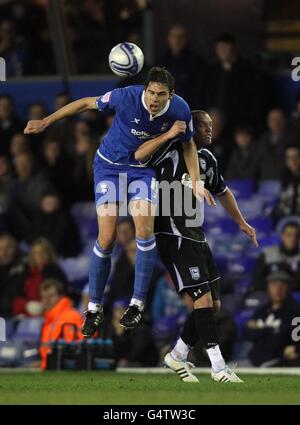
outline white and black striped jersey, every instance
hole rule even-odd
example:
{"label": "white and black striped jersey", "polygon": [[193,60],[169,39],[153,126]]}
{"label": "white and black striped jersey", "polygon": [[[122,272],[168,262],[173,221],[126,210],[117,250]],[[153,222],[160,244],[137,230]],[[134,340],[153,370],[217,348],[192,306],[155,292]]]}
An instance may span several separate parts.
{"label": "white and black striped jersey", "polygon": [[[204,217],[204,201],[199,204],[192,193],[191,184],[191,180],[188,173],[183,154],[182,143],[176,139],[169,143],[153,155],[148,165],[155,166],[159,183],[159,191],[160,195],[159,210],[155,220],[155,233],[164,233],[179,236],[201,242],[205,241],[205,235],[202,228]],[[225,192],[227,188],[223,178],[219,171],[217,161],[213,154],[207,149],[203,148],[198,151],[201,179],[204,183],[204,187],[213,195],[218,196]],[[161,182],[171,183],[177,180],[182,192],[182,199],[176,198],[174,191],[170,190],[170,213],[168,214],[162,209],[166,207],[166,196]],[[190,215],[191,209],[186,207],[188,202],[190,204],[192,199],[192,206],[198,214]]]}

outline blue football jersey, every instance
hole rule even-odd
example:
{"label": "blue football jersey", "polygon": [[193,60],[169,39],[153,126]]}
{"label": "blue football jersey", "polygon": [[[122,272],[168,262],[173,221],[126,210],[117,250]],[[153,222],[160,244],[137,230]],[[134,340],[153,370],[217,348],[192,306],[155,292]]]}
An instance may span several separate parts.
{"label": "blue football jersey", "polygon": [[194,133],[190,108],[186,102],[179,96],[175,95],[168,101],[164,110],[154,116],[149,113],[144,102],[144,87],[140,85],[121,88],[117,88],[97,98],[96,102],[97,106],[100,111],[109,110],[116,112],[112,125],[98,150],[98,154],[104,159],[109,162],[116,165],[129,165],[139,167],[144,167],[144,165],[134,159],[134,153],[141,144],[150,139],[156,137],[170,129],[176,120],[186,121],[187,125],[187,132],[179,137],[182,142],[190,140]]}

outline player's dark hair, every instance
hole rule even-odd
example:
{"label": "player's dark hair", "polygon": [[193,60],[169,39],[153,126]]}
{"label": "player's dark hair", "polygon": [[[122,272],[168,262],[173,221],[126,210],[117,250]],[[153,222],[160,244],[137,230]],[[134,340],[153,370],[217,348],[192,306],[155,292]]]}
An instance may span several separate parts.
{"label": "player's dark hair", "polygon": [[208,112],[204,110],[194,110],[190,111],[192,112],[192,117],[194,125],[195,126],[197,126],[199,123],[199,115],[204,115],[208,114]]}
{"label": "player's dark hair", "polygon": [[146,88],[148,86],[150,82],[154,82],[163,84],[167,86],[171,94],[175,87],[175,82],[174,78],[170,72],[166,69],[163,67],[152,67],[149,71],[144,85],[145,85]]}

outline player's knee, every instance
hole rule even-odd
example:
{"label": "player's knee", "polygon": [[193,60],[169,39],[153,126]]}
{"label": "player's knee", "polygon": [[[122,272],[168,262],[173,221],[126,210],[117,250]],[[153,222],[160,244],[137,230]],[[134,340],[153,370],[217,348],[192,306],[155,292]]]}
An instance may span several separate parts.
{"label": "player's knee", "polygon": [[148,239],[152,237],[153,235],[153,231],[152,226],[139,226],[137,227],[136,228],[136,238],[144,239]]}
{"label": "player's knee", "polygon": [[115,242],[116,236],[117,235],[113,234],[108,236],[102,235],[101,237],[99,234],[98,238],[98,242],[101,247],[105,250],[109,250],[113,249],[113,247]]}
{"label": "player's knee", "polygon": [[213,308],[213,303],[210,291],[201,297],[196,300],[194,300],[194,309],[205,308]]}
{"label": "player's knee", "polygon": [[221,301],[219,300],[214,300],[213,303],[213,309],[214,313],[218,313],[220,311],[221,307]]}

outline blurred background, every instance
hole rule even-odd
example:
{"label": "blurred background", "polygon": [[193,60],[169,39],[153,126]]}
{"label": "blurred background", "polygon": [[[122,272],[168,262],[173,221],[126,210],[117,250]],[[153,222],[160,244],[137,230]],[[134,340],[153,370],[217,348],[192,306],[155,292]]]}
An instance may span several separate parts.
{"label": "blurred background", "polygon": [[[140,83],[151,65],[164,65],[172,72],[176,81],[176,92],[187,100],[191,108],[208,109],[213,121],[213,151],[228,185],[233,191],[246,218],[257,230],[260,247],[256,251],[220,206],[206,213],[205,230],[222,275],[222,309],[218,316],[222,349],[226,360],[249,366],[300,366],[300,346],[291,339],[293,317],[300,317],[300,84],[292,79],[292,59],[300,55],[300,9],[298,0],[246,0],[239,2],[232,0],[179,0],[172,2],[164,0],[38,0],[9,1],[0,0],[0,56],[6,60],[7,81],[0,84],[0,316],[6,319],[7,342],[0,342],[0,367],[25,367],[41,365],[35,349],[63,336],[58,331],[55,337],[48,334],[64,311],[65,322],[80,323],[80,315],[87,306],[87,281],[90,253],[98,233],[93,198],[93,155],[111,125],[113,116],[92,111],[58,122],[41,135],[24,136],[23,130],[28,119],[40,119],[71,101],[81,97],[101,95],[114,87]],[[118,242],[113,255],[113,267],[106,293],[106,322],[99,339],[112,341],[119,366],[161,366],[163,355],[175,341],[192,306],[186,297],[177,297],[169,277],[158,260],[154,275],[147,309],[142,325],[132,333],[124,333],[118,324],[132,291],[135,256],[134,228],[130,219],[122,218],[118,228]],[[108,70],[107,57],[112,46],[123,41],[135,42],[144,50],[146,63],[143,71],[133,79],[119,80]],[[196,365],[209,365],[200,343],[190,355]]]}

